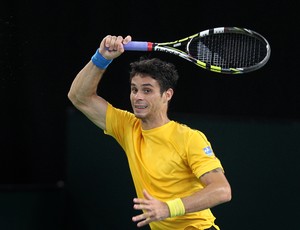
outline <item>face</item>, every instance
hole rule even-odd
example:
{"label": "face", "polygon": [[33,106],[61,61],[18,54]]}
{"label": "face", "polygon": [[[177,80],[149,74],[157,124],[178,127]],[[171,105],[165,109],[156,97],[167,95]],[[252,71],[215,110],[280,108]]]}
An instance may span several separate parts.
{"label": "face", "polygon": [[159,83],[154,79],[148,76],[143,76],[137,75],[132,78],[131,85],[131,90],[130,97],[131,103],[134,113],[136,117],[142,119],[142,121],[155,121],[158,119],[165,118],[167,114],[168,102],[171,98],[174,90],[170,89],[162,94],[161,95]]}

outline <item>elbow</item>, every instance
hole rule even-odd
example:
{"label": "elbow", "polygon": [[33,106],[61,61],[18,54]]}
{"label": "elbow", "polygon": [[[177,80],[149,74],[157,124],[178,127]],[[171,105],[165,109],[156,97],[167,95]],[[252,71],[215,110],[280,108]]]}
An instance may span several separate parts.
{"label": "elbow", "polygon": [[91,97],[87,97],[80,94],[75,91],[70,90],[67,95],[68,98],[71,102],[77,109],[81,111],[85,110],[91,99]]}
{"label": "elbow", "polygon": [[75,101],[75,97],[76,98],[74,94],[73,94],[71,90],[70,90],[67,95],[68,98],[74,105],[73,101]]}
{"label": "elbow", "polygon": [[76,93],[75,93],[71,90],[70,90],[67,95],[68,98],[72,103],[76,108],[80,103],[80,101],[77,96]]}
{"label": "elbow", "polygon": [[221,194],[222,194],[220,197],[221,203],[225,203],[231,201],[232,197],[232,193],[231,188],[229,184],[228,184],[224,186],[223,186],[221,190],[222,190]]}

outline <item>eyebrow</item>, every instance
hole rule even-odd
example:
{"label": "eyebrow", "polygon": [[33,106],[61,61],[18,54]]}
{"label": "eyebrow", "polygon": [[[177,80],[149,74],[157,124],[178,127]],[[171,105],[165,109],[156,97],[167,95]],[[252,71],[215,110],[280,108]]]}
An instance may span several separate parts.
{"label": "eyebrow", "polygon": [[[149,83],[144,83],[146,84],[142,84],[142,87],[148,86],[149,87],[155,87],[153,85]],[[136,86],[136,84],[132,83],[131,82],[131,86]]]}

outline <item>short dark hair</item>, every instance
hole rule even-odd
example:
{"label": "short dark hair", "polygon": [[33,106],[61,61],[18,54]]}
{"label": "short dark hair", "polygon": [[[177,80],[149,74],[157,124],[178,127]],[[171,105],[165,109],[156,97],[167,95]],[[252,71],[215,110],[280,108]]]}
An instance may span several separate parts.
{"label": "short dark hair", "polygon": [[139,61],[132,62],[130,65],[131,66],[130,77],[130,83],[134,76],[138,74],[143,75],[141,76],[146,75],[151,77],[156,80],[159,84],[161,93],[162,93],[171,88],[175,90],[179,76],[174,64],[163,61],[157,58],[152,58],[150,59],[146,57],[141,57]]}

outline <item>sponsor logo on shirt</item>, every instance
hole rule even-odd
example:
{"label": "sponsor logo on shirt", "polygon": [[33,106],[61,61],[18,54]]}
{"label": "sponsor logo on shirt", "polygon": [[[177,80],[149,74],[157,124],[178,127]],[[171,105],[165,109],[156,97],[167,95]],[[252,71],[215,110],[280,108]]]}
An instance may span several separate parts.
{"label": "sponsor logo on shirt", "polygon": [[210,146],[206,146],[208,147],[203,148],[203,150],[207,156],[213,156],[214,154],[212,148]]}

